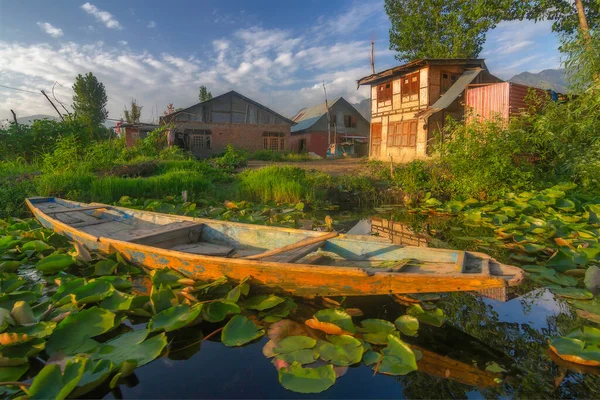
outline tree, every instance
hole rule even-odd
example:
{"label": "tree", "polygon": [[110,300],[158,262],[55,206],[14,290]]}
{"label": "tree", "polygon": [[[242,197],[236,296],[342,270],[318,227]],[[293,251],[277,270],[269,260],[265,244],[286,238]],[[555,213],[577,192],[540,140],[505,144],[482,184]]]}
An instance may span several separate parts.
{"label": "tree", "polygon": [[597,30],[600,26],[600,3],[596,0],[535,0],[527,2],[526,9],[525,18],[537,21],[542,20],[549,20],[553,21],[552,28],[554,32],[570,35],[576,34],[579,28],[585,39],[589,40],[590,30]]}
{"label": "tree", "polygon": [[124,117],[127,122],[131,124],[139,123],[141,115],[141,111],[142,107],[138,105],[136,100],[132,99],[131,103],[131,107],[130,110],[125,109],[124,112]]}
{"label": "tree", "polygon": [[390,19],[392,26],[390,30],[390,49],[398,51],[396,58],[402,61],[411,61],[424,58],[476,58],[482,49],[487,31],[494,28],[503,19],[517,18],[522,15],[520,2],[512,0],[403,0],[385,0],[385,9]]}
{"label": "tree", "polygon": [[92,130],[96,128],[105,121],[108,116],[108,112],[106,109],[107,97],[104,85],[90,72],[83,76],[80,73],[76,78],[73,88],[74,93],[72,106],[75,112],[76,117]]}
{"label": "tree", "polygon": [[212,99],[212,94],[207,89],[204,85],[203,85],[199,87],[199,98],[200,102],[203,102]]}

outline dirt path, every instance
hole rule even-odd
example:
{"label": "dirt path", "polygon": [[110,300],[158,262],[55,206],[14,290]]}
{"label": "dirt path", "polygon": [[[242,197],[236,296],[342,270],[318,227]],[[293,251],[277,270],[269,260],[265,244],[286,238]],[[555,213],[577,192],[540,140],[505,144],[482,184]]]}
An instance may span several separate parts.
{"label": "dirt path", "polygon": [[251,160],[248,161],[248,169],[255,169],[271,165],[276,165],[280,166],[287,165],[309,170],[310,169],[318,170],[329,174],[333,176],[348,175],[364,175],[368,173],[368,169],[366,163],[366,159],[352,158],[345,158],[347,159],[329,160],[317,160],[298,162],[278,162]]}

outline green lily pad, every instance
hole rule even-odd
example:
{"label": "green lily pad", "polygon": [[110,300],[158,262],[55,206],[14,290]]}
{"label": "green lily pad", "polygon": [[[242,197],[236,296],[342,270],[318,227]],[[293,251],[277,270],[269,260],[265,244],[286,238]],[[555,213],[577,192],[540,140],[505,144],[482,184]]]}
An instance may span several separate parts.
{"label": "green lily pad", "polygon": [[162,268],[160,269],[156,269],[151,271],[152,280],[152,284],[157,287],[162,285],[166,285],[170,287],[177,287],[182,286],[177,282],[181,279],[186,277],[178,272],[172,269],[168,268]]}
{"label": "green lily pad", "polygon": [[228,293],[225,299],[227,301],[237,303],[242,295],[247,296],[249,292],[250,286],[246,283],[247,279],[244,279]]}
{"label": "green lily pad", "polygon": [[66,354],[75,354],[81,352],[87,352],[95,348],[99,343],[91,339],[112,329],[115,323],[115,314],[109,311],[97,307],[93,307],[74,314],[67,316],[56,328],[48,340],[46,347],[46,353],[52,354],[58,351],[62,351]]}
{"label": "green lily pad", "polygon": [[378,352],[372,351],[374,350],[369,350],[364,353],[362,360],[365,364],[367,366],[369,366],[377,363],[381,360],[382,354]]}
{"label": "green lily pad", "polygon": [[417,318],[413,316],[409,315],[402,315],[395,320],[395,325],[400,332],[408,336],[415,336],[418,332],[419,326],[419,322]]}
{"label": "green lily pad", "polygon": [[315,368],[304,368],[298,363],[292,363],[289,367],[279,369],[278,373],[279,381],[284,388],[291,391],[299,393],[320,393],[330,388],[335,383],[336,379],[335,371],[332,365],[327,365]]}
{"label": "green lily pad", "polygon": [[228,315],[238,314],[242,311],[236,303],[222,300],[219,300],[209,303],[202,308],[202,315],[203,319],[209,322],[219,322],[224,320]]}
{"label": "green lily pad", "polygon": [[64,399],[74,390],[84,373],[87,359],[83,358],[77,358],[66,361],[64,368],[64,373],[61,373],[61,366],[57,364],[47,364],[38,374],[33,381],[28,394],[29,399]]}
{"label": "green lily pad", "polygon": [[132,287],[131,279],[127,276],[116,276],[101,276],[94,279],[96,281],[104,281],[110,283],[115,289],[120,290],[124,290],[128,289]]}
{"label": "green lily pad", "polygon": [[317,342],[312,338],[304,336],[288,336],[279,342],[277,347],[273,349],[276,358],[280,359],[290,364],[296,362],[300,364],[308,364],[318,360],[319,354],[315,346]]}
{"label": "green lily pad", "polygon": [[591,265],[586,269],[584,280],[584,284],[587,289],[591,291],[597,291],[600,287],[600,268],[595,265]]}
{"label": "green lily pad", "polygon": [[540,276],[545,280],[562,286],[568,286],[573,287],[577,285],[577,279],[572,277],[557,273],[554,269],[547,269],[540,272]]}
{"label": "green lily pad", "polygon": [[176,296],[169,286],[165,284],[162,284],[158,287],[153,285],[150,297],[150,302],[154,313],[157,314],[173,306],[176,302],[177,298]]}
{"label": "green lily pad", "polygon": [[25,326],[14,328],[10,328],[0,334],[0,344],[7,347],[20,345],[38,338],[44,338],[51,335],[56,326],[56,322],[41,322],[34,325]]}
{"label": "green lily pad", "polygon": [[419,322],[420,322],[437,327],[441,327],[445,321],[446,318],[442,310],[438,308],[430,311],[426,311],[418,304],[414,304],[407,310],[407,314],[417,318]]}
{"label": "green lily pad", "polygon": [[392,335],[389,335],[387,347],[382,350],[383,356],[379,365],[378,372],[388,375],[405,375],[418,369],[416,362],[416,358],[414,353],[410,347],[400,339]]}
{"label": "green lily pad", "polygon": [[343,310],[337,309],[323,309],[325,310],[320,310],[315,313],[314,318],[321,322],[330,323],[335,325],[346,331],[351,333],[355,333],[356,331],[354,324],[353,324],[351,316]]}
{"label": "green lily pad", "polygon": [[102,300],[99,307],[112,311],[125,311],[131,309],[133,301],[136,296],[121,292],[115,289],[111,294]]}
{"label": "green lily pad", "polygon": [[265,334],[264,330],[260,329],[250,320],[246,317],[238,314],[234,316],[225,326],[222,331],[221,340],[226,346],[231,347],[240,346],[252,341],[264,335]]}
{"label": "green lily pad", "polygon": [[264,295],[254,296],[247,299],[240,305],[246,309],[262,311],[276,306],[284,302],[286,300],[283,298],[272,294],[270,295]]}
{"label": "green lily pad", "polygon": [[76,288],[71,294],[72,301],[77,305],[92,303],[97,303],[108,297],[113,293],[114,289],[110,283],[103,281],[94,281],[86,284],[86,285]]}
{"label": "green lily pad", "polygon": [[[13,382],[17,381],[26,373],[29,368],[29,364],[22,364],[24,365],[5,367],[0,366],[0,382]],[[2,389],[0,386],[0,394],[2,394]]]}
{"label": "green lily pad", "polygon": [[600,298],[595,298],[591,300],[575,300],[570,302],[570,304],[574,306],[575,308],[590,312],[596,314],[600,314]]}
{"label": "green lily pad", "polygon": [[36,269],[37,269],[44,274],[52,274],[66,269],[75,263],[75,260],[71,256],[64,254],[52,254],[42,259],[35,264]]}
{"label": "green lily pad", "polygon": [[75,290],[80,287],[84,286],[88,282],[83,278],[78,278],[70,280],[63,282],[61,281],[60,285],[57,291],[52,295],[51,299],[58,305],[66,304],[71,301],[70,294]]}
{"label": "green lily pad", "polygon": [[19,365],[27,364],[29,358],[34,356],[44,350],[46,342],[45,338],[35,338],[19,345],[11,346],[0,346],[0,367],[18,366]]}
{"label": "green lily pad", "polygon": [[105,382],[110,375],[113,369],[113,363],[109,360],[88,360],[85,366],[85,369],[75,389],[71,394],[70,397],[75,398],[79,398],[85,394],[93,390]]}
{"label": "green lily pad", "polygon": [[554,287],[549,290],[555,295],[563,298],[580,300],[591,299],[594,297],[592,293],[584,289],[569,287]]}
{"label": "green lily pad", "polygon": [[133,361],[137,362],[137,366],[142,366],[152,361],[158,357],[167,344],[167,339],[164,332],[147,339],[149,331],[144,329],[130,332],[121,335],[100,345],[91,356],[95,359],[101,359],[110,360],[116,367],[120,367],[126,361]]}
{"label": "green lily pad", "polygon": [[34,240],[26,243],[20,248],[21,252],[30,251],[32,251],[38,253],[42,253],[46,251],[54,249],[53,247],[40,240]]}
{"label": "green lily pad", "polygon": [[2,308],[0,308],[0,332],[2,332],[10,325],[15,325],[15,321],[13,319],[9,310]]}
{"label": "green lily pad", "polygon": [[148,325],[148,328],[151,332],[161,330],[168,332],[179,329],[193,322],[200,314],[202,307],[198,306],[192,307],[186,304],[182,304],[166,309],[152,317]]}
{"label": "green lily pad", "polygon": [[390,322],[385,320],[377,319],[366,319],[361,322],[361,327],[356,330],[363,333],[362,338],[366,341],[370,343],[377,344],[387,344],[387,336],[396,330],[395,326]]}
{"label": "green lily pad", "polygon": [[600,329],[594,327],[588,326],[582,326],[584,327],[574,329],[565,336],[567,338],[571,338],[578,339],[586,343],[586,345],[600,345]]}
{"label": "green lily pad", "polygon": [[6,261],[1,261],[0,264],[0,273],[4,272],[7,273],[13,273],[17,271],[21,264],[21,261],[12,261],[8,260]]}
{"label": "green lily pad", "polygon": [[336,336],[338,335],[328,335],[327,338],[328,342],[322,341],[319,347],[320,356],[323,360],[328,361],[337,366],[349,366],[360,362],[364,351],[364,347],[360,341],[352,336],[346,335]]}
{"label": "green lily pad", "polygon": [[21,325],[33,324],[38,322],[34,315],[30,305],[24,301],[17,301],[13,306],[11,313],[11,315],[16,324]]}
{"label": "green lily pad", "polygon": [[7,294],[15,291],[23,287],[26,283],[25,279],[13,274],[8,275],[0,277],[0,293]]}
{"label": "green lily pad", "polygon": [[94,265],[94,275],[98,276],[111,275],[115,272],[118,265],[118,262],[114,261],[110,259],[106,259],[98,262]]}

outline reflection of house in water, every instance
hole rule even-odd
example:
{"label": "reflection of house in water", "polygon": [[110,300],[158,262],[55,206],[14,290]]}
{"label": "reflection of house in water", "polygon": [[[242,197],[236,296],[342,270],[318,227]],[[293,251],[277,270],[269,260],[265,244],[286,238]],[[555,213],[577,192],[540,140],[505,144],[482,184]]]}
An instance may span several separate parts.
{"label": "reflection of house in water", "polygon": [[416,233],[406,225],[400,222],[381,218],[373,217],[371,221],[371,234],[375,234],[381,237],[390,239],[395,245],[405,245],[421,247],[428,247],[428,235]]}

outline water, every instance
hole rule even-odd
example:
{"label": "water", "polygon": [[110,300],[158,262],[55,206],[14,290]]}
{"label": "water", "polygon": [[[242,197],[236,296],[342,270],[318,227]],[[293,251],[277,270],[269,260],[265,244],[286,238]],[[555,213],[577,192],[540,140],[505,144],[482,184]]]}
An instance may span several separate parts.
{"label": "water", "polygon": [[[600,391],[600,369],[578,367],[552,358],[547,349],[547,338],[561,334],[583,324],[564,301],[557,299],[545,288],[527,292],[531,287],[525,286],[506,303],[467,294],[443,294],[436,305],[443,309],[448,318],[443,328],[437,328],[421,325],[418,337],[405,339],[413,346],[422,349],[424,355],[417,372],[398,377],[373,374],[372,368],[362,365],[350,367],[329,390],[318,394],[303,395],[285,390],[279,383],[276,367],[261,353],[267,338],[240,348],[228,348],[218,342],[218,335],[200,343],[201,333],[195,328],[188,328],[168,335],[172,344],[169,354],[135,371],[135,375],[128,378],[127,384],[112,390],[104,386],[88,396],[112,398],[524,398],[598,398]],[[467,244],[456,237],[466,236],[465,229],[457,230],[452,220],[425,218],[421,216],[403,216],[406,230],[391,232],[395,242],[427,238],[423,245],[439,245],[454,248],[466,248]],[[388,296],[347,299],[343,306],[360,308],[364,313],[364,318],[378,318],[394,321],[406,308]],[[484,370],[491,365],[501,366],[506,372],[498,375]],[[502,260],[505,254],[495,252],[493,256]],[[356,230],[368,228],[364,221]],[[501,383],[494,382],[495,377],[503,378]],[[310,300],[303,305],[311,308]]]}

